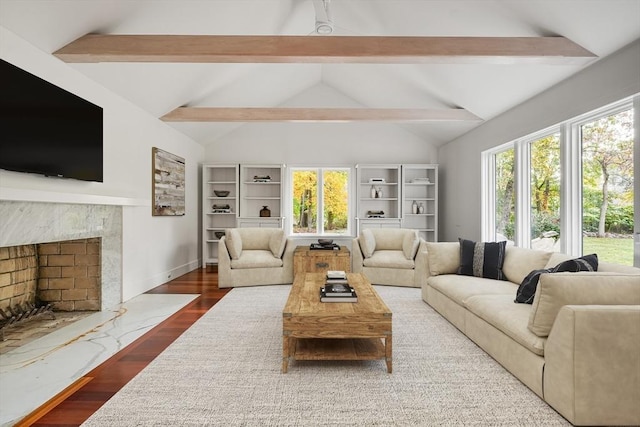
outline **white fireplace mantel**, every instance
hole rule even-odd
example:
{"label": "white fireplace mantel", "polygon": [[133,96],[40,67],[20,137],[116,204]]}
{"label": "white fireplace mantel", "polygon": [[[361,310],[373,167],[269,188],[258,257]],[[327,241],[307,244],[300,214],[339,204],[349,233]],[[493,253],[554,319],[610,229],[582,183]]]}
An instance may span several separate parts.
{"label": "white fireplace mantel", "polygon": [[151,206],[151,199],[142,199],[88,194],[76,193],[56,192],[37,190],[6,187],[0,186],[0,200],[11,201],[38,202],[81,204],[110,205],[127,206]]}

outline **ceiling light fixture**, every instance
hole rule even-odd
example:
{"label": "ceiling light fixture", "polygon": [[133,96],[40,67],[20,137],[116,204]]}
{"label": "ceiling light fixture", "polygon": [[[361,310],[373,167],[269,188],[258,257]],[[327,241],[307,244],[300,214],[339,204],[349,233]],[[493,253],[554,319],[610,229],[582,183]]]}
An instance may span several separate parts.
{"label": "ceiling light fixture", "polygon": [[321,35],[327,35],[332,34],[334,30],[333,23],[331,16],[330,9],[329,11],[330,0],[313,0],[313,4],[316,12],[315,33]]}
{"label": "ceiling light fixture", "polygon": [[332,33],[333,33],[333,27],[331,23],[329,22],[321,22],[317,21],[316,24],[316,33],[320,35],[328,35]]}

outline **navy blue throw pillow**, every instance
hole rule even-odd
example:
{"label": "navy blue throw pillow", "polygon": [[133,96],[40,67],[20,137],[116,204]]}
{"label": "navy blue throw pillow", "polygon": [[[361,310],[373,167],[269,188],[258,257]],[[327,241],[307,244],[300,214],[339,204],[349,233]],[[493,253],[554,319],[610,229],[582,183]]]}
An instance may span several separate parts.
{"label": "navy blue throw pillow", "polygon": [[460,256],[461,262],[457,274],[494,279],[499,280],[506,280],[502,271],[505,255],[506,241],[498,242],[476,242],[459,238],[460,246]]}
{"label": "navy blue throw pillow", "polygon": [[536,270],[531,271],[523,280],[518,289],[514,302],[521,303],[532,304],[539,280],[541,274],[547,273],[566,272],[591,271],[597,271],[598,265],[598,259],[597,254],[591,254],[582,257],[565,261],[552,268]]}

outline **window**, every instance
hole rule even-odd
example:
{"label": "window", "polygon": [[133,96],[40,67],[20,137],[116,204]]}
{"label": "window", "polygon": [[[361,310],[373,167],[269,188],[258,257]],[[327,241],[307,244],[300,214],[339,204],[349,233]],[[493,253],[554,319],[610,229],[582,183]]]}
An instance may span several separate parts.
{"label": "window", "polygon": [[580,125],[580,134],[582,158],[582,249],[583,254],[598,253],[600,260],[633,265],[634,199],[634,172],[633,109],[626,110],[596,118]]}
{"label": "window", "polygon": [[512,240],[519,246],[552,251],[561,251],[574,256],[596,253],[601,261],[640,266],[640,244],[634,246],[634,234],[640,243],[638,183],[634,181],[634,163],[637,168],[640,144],[634,137],[640,95],[571,120],[549,129],[509,143],[483,153],[483,210],[482,235],[484,240]]}
{"label": "window", "polygon": [[346,235],[350,234],[349,184],[350,170],[346,168],[291,168],[292,196],[292,234],[297,235],[311,234],[318,235]]}
{"label": "window", "polygon": [[529,235],[531,240],[530,247],[534,249],[559,252],[560,232],[560,133],[554,134],[540,138],[530,142],[530,228]]}
{"label": "window", "polygon": [[515,150],[511,147],[510,149],[494,154],[495,170],[495,223],[496,241],[514,241],[515,239]]}

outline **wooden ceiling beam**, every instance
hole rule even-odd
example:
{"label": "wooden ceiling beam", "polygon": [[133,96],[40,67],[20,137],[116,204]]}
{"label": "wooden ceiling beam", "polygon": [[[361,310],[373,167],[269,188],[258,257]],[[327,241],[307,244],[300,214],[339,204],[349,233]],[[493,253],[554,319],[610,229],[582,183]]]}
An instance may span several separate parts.
{"label": "wooden ceiling beam", "polygon": [[61,60],[72,63],[119,62],[235,63],[379,63],[384,64],[467,63],[510,64],[516,63],[565,64],[583,64],[594,59],[596,55],[564,37],[416,37],[356,36],[299,36],[179,35],[110,35],[88,34],[72,42],[53,54]]}
{"label": "wooden ceiling beam", "polygon": [[483,121],[478,117],[464,109],[408,109],[344,108],[229,108],[207,107],[180,107],[163,116],[161,120],[168,122],[342,122],[365,121],[390,122],[442,122],[465,121]]}

